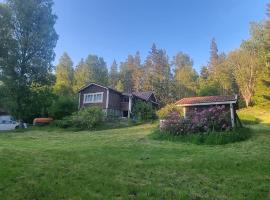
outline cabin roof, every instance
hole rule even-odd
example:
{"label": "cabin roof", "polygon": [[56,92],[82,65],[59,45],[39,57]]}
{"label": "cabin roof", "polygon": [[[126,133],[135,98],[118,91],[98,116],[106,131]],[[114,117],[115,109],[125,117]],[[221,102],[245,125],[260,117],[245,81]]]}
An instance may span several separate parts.
{"label": "cabin roof", "polygon": [[144,91],[142,92],[133,92],[132,95],[136,96],[144,100],[148,101],[151,96],[153,93],[152,91]]}
{"label": "cabin roof", "polygon": [[188,106],[205,105],[210,105],[225,104],[236,103],[237,101],[237,95],[232,95],[228,96],[207,96],[189,97],[181,99],[175,103],[176,105],[181,106]]}
{"label": "cabin roof", "polygon": [[[110,87],[104,86],[100,84],[94,83],[92,82],[81,88],[78,92],[80,92],[85,89],[92,85],[95,85],[103,88],[108,89],[123,95],[127,96],[131,96],[133,95],[143,100],[148,101],[149,101],[149,100],[152,94],[153,96],[154,94],[154,92],[152,91],[147,91],[137,92],[127,93],[123,92],[123,93],[116,90]],[[152,102],[155,103],[157,102]]]}

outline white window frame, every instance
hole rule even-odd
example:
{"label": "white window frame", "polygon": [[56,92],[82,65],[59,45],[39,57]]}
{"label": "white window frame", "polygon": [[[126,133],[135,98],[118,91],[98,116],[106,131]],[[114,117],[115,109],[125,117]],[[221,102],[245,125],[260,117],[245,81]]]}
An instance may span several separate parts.
{"label": "white window frame", "polygon": [[[103,101],[103,92],[99,92],[95,93],[88,93],[84,94],[83,104],[84,102],[84,104],[93,103],[102,103]],[[86,96],[89,96],[87,95],[92,95],[92,100],[90,101],[86,101]],[[94,97],[96,95],[101,95],[101,99],[100,100],[96,100],[95,102]]]}

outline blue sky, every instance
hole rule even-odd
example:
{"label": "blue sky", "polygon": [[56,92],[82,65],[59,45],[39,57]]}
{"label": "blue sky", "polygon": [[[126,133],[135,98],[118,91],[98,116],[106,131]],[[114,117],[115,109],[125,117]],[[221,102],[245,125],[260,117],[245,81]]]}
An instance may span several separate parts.
{"label": "blue sky", "polygon": [[69,54],[75,65],[89,54],[96,54],[104,58],[109,67],[115,58],[118,63],[125,60],[128,54],[134,54],[139,49],[143,61],[149,51],[152,43],[156,43],[159,48],[165,48],[171,59],[177,52],[182,51],[189,54],[194,61],[194,67],[199,71],[201,65],[207,64],[209,56],[209,49],[211,38],[215,36],[220,52],[227,52],[238,47],[242,40],[248,38],[249,34],[249,23],[252,21],[258,21],[266,19],[266,8],[267,0],[162,0],[55,0],[54,11],[58,17],[56,28],[59,38],[56,49],[56,56],[55,65],[60,57],[65,51]]}

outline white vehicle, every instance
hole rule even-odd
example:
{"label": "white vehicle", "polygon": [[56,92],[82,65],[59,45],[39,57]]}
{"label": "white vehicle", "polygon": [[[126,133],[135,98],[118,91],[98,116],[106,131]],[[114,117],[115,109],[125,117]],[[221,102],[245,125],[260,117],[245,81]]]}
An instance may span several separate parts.
{"label": "white vehicle", "polygon": [[0,116],[0,131],[13,130],[19,127],[19,122],[17,122],[9,115],[4,115]]}

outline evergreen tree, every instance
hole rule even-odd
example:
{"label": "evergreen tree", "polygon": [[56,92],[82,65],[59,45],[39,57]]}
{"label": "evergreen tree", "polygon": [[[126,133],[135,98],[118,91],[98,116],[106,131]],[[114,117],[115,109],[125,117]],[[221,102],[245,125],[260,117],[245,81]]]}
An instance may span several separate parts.
{"label": "evergreen tree", "polygon": [[109,83],[110,87],[111,87],[115,89],[119,79],[118,67],[116,61],[114,60],[111,66],[111,67],[109,75]]}
{"label": "evergreen tree", "polygon": [[145,62],[144,73],[144,84],[145,90],[150,90],[154,91],[158,100],[163,104],[168,103],[172,101],[172,96],[170,84],[172,83],[172,78],[170,69],[170,65],[168,61],[168,57],[164,49],[157,49],[155,44],[153,44],[151,50],[148,55]]}
{"label": "evergreen tree", "polygon": [[218,63],[218,50],[215,38],[213,38],[211,42],[210,49],[210,55],[209,70],[210,74],[214,77],[216,77],[216,70]]}
{"label": "evergreen tree", "polygon": [[67,53],[64,53],[61,57],[59,61],[59,63],[56,67],[56,73],[55,71],[56,77],[56,82],[54,88],[55,93],[62,96],[71,96],[73,93],[73,84],[74,76],[73,63],[71,59]]}
{"label": "evergreen tree", "polygon": [[86,58],[85,63],[88,67],[90,71],[90,81],[93,82],[104,85],[108,85],[108,71],[107,66],[103,58],[95,55],[90,55]]}

